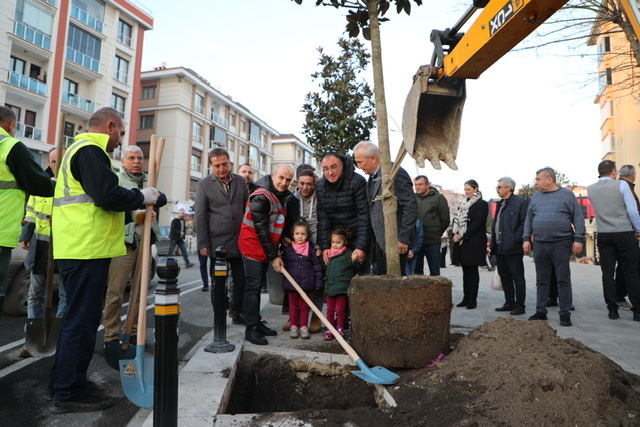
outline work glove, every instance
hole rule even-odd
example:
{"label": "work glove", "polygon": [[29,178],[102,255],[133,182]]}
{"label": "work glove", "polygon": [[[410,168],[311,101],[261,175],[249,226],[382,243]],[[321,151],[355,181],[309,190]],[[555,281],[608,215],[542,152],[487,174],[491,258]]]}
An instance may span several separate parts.
{"label": "work glove", "polygon": [[151,188],[147,188],[140,190],[144,197],[144,201],[143,202],[145,205],[150,204],[154,204],[157,200],[160,194],[159,190],[155,188],[149,187]]}
{"label": "work glove", "polygon": [[[133,221],[138,224],[144,224],[146,211],[141,209],[140,210],[136,210],[131,212],[131,216]],[[155,211],[151,211],[152,217],[152,221],[156,219],[156,215]]]}

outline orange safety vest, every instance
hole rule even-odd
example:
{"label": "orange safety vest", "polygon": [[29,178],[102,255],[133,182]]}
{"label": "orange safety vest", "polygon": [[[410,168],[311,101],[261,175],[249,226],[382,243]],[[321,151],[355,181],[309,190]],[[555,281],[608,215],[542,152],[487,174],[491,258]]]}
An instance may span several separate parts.
{"label": "orange safety vest", "polygon": [[253,220],[253,213],[250,209],[251,198],[262,193],[269,199],[271,206],[271,210],[269,214],[269,231],[273,245],[277,248],[284,226],[286,212],[279,200],[270,192],[263,188],[259,188],[251,194],[247,202],[243,220],[238,241],[238,246],[241,254],[251,259],[259,261],[267,261],[267,257],[256,232]]}

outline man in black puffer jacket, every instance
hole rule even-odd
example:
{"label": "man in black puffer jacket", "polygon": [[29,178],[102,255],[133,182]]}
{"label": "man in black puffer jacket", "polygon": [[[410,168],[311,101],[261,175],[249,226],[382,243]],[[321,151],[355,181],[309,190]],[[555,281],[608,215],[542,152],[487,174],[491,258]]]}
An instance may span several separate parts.
{"label": "man in black puffer jacket", "polygon": [[[366,257],[366,251],[369,247],[369,238],[370,214],[366,188],[367,184],[365,178],[355,172],[355,167],[350,157],[330,153],[324,156],[321,163],[322,172],[324,176],[318,182],[316,189],[318,201],[318,243],[323,253],[324,262],[328,263],[330,245],[330,232],[335,227],[344,227],[350,231],[349,247],[353,249],[352,259],[362,264]],[[363,273],[368,273],[366,263],[361,269]]]}

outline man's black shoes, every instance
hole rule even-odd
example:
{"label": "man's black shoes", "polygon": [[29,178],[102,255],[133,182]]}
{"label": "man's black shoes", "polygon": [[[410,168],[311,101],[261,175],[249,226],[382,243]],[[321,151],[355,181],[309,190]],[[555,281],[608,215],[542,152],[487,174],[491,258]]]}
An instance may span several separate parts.
{"label": "man's black shoes", "polygon": [[560,315],[560,323],[559,321],[560,326],[564,326],[567,327],[572,326],[572,323],[570,319],[570,315]]}
{"label": "man's black shoes", "polygon": [[259,331],[257,325],[246,329],[245,335],[245,339],[250,342],[256,345],[267,345],[268,342],[262,333]]}
{"label": "man's black shoes", "polygon": [[265,336],[276,336],[278,332],[274,330],[267,327],[265,321],[262,321],[261,323],[256,326],[257,330],[262,334]]}
{"label": "man's black shoes", "polygon": [[619,319],[619,314],[617,305],[612,305],[608,307],[608,318],[612,320]]}
{"label": "man's black shoes", "polygon": [[59,414],[75,412],[93,412],[105,409],[113,405],[114,403],[113,398],[90,392],[76,400],[70,401],[55,401],[50,408],[50,413]]}
{"label": "man's black shoes", "polygon": [[519,307],[515,307],[512,311],[511,309],[510,315],[520,315],[525,314],[525,310],[524,307],[523,307],[517,306]]}
{"label": "man's black shoes", "polygon": [[501,307],[495,308],[495,311],[500,312],[512,311],[514,308],[513,306],[506,304],[505,304]]}
{"label": "man's black shoes", "polygon": [[540,312],[536,312],[534,315],[530,316],[528,320],[532,321],[537,320],[547,320],[547,315],[544,313]]}

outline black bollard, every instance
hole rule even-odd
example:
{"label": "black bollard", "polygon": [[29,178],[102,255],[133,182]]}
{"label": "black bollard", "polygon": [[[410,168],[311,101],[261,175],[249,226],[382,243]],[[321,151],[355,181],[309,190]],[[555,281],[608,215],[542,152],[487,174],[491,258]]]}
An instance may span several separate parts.
{"label": "black bollard", "polygon": [[224,353],[234,351],[235,345],[229,343],[226,338],[226,308],[227,302],[226,291],[227,271],[226,252],[223,246],[216,247],[213,284],[211,291],[214,316],[214,339],[212,343],[205,347],[205,351],[213,353]]}
{"label": "black bollard", "polygon": [[170,257],[160,259],[156,270],[159,278],[159,284],[155,292],[155,348],[153,426],[171,427],[178,426],[178,325],[180,314],[179,296],[180,291],[177,285],[180,268],[176,260]]}

